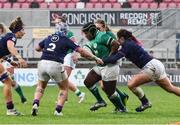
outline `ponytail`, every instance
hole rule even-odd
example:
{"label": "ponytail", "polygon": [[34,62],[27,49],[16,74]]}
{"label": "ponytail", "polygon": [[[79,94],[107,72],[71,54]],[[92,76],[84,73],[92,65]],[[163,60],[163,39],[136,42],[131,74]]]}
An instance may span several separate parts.
{"label": "ponytail", "polygon": [[103,28],[105,28],[105,31],[112,31],[110,29],[104,20],[98,19],[98,21],[97,19],[95,23],[102,24]]}
{"label": "ponytail", "polygon": [[141,46],[143,46],[143,43],[141,41],[137,40],[135,36],[132,35],[132,32],[129,31],[124,29],[120,29],[117,33],[117,37],[119,38],[124,37],[125,39],[129,39],[134,40],[132,41]]}
{"label": "ponytail", "polygon": [[133,34],[132,37],[131,37],[133,41],[137,44],[141,46],[143,46],[143,45],[142,41],[137,40],[135,36],[134,38]]}

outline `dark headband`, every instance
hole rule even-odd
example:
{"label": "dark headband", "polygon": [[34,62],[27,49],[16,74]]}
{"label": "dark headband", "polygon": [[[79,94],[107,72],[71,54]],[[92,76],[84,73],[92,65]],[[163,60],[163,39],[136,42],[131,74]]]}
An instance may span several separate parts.
{"label": "dark headband", "polygon": [[15,33],[22,30],[24,28],[22,27],[17,27],[14,29],[9,29],[13,32],[11,33]]}

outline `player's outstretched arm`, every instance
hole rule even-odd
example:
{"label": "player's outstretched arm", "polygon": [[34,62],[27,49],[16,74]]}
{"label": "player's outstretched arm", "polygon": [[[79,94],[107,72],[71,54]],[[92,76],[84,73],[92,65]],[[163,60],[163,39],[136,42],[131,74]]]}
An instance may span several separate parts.
{"label": "player's outstretched arm", "polygon": [[117,60],[119,60],[121,58],[125,56],[123,52],[121,51],[116,52],[118,53],[113,54],[108,57],[102,59],[105,64],[113,63],[111,64],[113,64],[117,62]]}
{"label": "player's outstretched arm", "polygon": [[94,60],[99,64],[103,64],[103,61],[99,58],[91,53],[82,48],[79,47],[76,51],[80,53],[82,57],[92,60]]}

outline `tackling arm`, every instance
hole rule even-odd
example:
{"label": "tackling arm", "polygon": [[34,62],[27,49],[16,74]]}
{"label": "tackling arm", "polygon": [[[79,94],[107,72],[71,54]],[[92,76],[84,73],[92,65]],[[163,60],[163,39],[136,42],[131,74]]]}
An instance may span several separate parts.
{"label": "tackling arm", "polygon": [[117,62],[117,60],[118,60],[123,57],[124,57],[124,53],[123,53],[120,51],[116,52],[118,53],[112,54],[112,55],[108,57],[103,59],[103,61],[105,64],[112,63],[112,64]]}
{"label": "tackling arm", "polygon": [[82,48],[79,47],[76,51],[80,53],[82,57],[92,60],[94,60],[99,64],[103,64],[102,60],[91,53]]}

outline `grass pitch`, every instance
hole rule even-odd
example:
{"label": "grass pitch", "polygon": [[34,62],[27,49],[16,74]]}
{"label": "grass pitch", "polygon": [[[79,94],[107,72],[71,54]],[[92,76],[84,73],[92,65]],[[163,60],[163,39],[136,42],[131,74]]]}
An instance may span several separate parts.
{"label": "grass pitch", "polygon": [[6,107],[4,104],[4,98],[2,94],[2,86],[0,89],[1,92],[0,97],[1,98],[0,103],[0,124],[169,124],[177,122],[180,122],[180,98],[171,94],[167,93],[159,87],[155,86],[144,86],[143,88],[147,96],[151,101],[153,105],[151,109],[149,109],[142,113],[138,113],[134,110],[140,103],[136,97],[128,90],[126,86],[119,88],[127,93],[130,97],[128,101],[127,107],[129,112],[125,113],[113,114],[112,112],[114,108],[108,99],[102,91],[100,92],[108,104],[106,108],[99,109],[98,111],[94,112],[89,111],[89,107],[96,101],[91,94],[85,87],[79,88],[86,93],[86,101],[81,104],[78,103],[78,99],[73,92],[69,92],[68,104],[67,102],[63,109],[63,117],[58,117],[53,115],[56,106],[55,101],[57,96],[58,90],[56,86],[48,86],[42,99],[40,103],[39,113],[38,116],[34,117],[30,115],[32,106],[32,102],[35,89],[35,87],[23,87],[23,90],[28,100],[28,104],[21,104],[20,99],[13,89],[13,95],[15,106],[19,111],[24,113],[26,116],[6,116]]}

